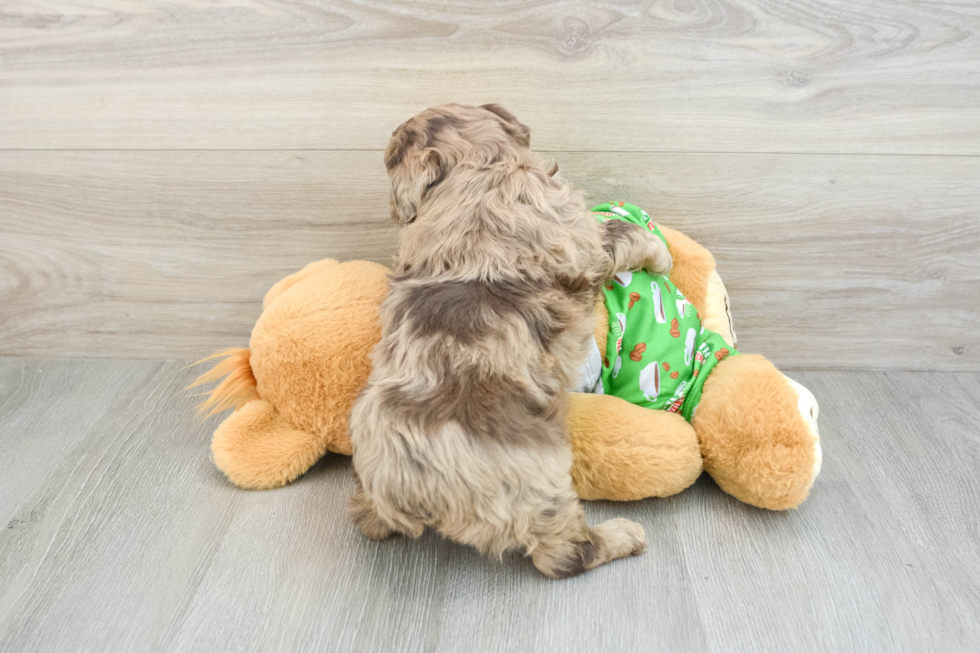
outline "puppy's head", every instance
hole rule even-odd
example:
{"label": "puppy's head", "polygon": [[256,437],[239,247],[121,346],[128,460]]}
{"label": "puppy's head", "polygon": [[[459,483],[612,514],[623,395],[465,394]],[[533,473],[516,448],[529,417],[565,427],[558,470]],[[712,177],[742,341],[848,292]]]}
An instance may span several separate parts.
{"label": "puppy's head", "polygon": [[385,153],[384,161],[391,181],[391,211],[393,220],[399,224],[411,223],[430,189],[444,179],[456,165],[465,160],[474,160],[478,163],[489,164],[508,158],[516,158],[520,150],[529,147],[530,130],[505,109],[495,104],[477,106],[446,104],[425,110],[401,125],[394,132]]}

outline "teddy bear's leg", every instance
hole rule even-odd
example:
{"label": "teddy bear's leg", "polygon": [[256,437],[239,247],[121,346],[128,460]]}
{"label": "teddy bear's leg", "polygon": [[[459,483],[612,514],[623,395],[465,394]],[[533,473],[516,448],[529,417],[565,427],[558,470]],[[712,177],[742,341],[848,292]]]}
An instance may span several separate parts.
{"label": "teddy bear's leg", "polygon": [[784,377],[764,356],[742,353],[724,360],[710,373],[692,421],[701,443],[705,469],[724,491],[751,505],[776,510],[795,508],[806,498],[820,467],[819,438],[816,427],[817,408],[815,399],[806,389]]}
{"label": "teddy bear's leg", "polygon": [[693,484],[702,471],[701,450],[694,429],[680,415],[641,407],[614,396],[577,393],[571,393],[568,421],[574,456],[572,475],[575,490],[581,499],[598,500],[634,500],[650,497],[666,497],[680,492]]}
{"label": "teddy bear's leg", "polygon": [[242,405],[223,421],[215,431],[212,441],[212,452],[216,466],[235,484],[246,489],[269,489],[285,485],[303,474],[325,454],[327,443],[315,434],[292,427],[267,401],[256,399]]}

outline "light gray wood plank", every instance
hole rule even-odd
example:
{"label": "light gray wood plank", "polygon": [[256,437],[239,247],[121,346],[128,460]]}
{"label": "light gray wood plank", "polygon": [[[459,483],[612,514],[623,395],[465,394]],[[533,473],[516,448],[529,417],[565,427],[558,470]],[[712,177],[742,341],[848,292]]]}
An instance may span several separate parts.
{"label": "light gray wood plank", "polygon": [[[1,152],[0,165],[0,354],[159,358],[199,358],[221,348],[245,345],[265,291],[278,279],[319,258],[388,260],[398,235],[389,220],[385,173],[378,152],[252,152]],[[645,206],[665,224],[681,229],[713,250],[730,291],[741,348],[764,353],[784,368],[980,370],[980,157],[557,153],[565,174],[597,201],[623,199]]]}
{"label": "light gray wood plank", "polygon": [[[980,645],[980,569],[980,514],[977,509],[980,486],[976,471],[980,465],[980,376],[926,373],[909,379],[905,374],[802,375],[819,396],[852,396],[854,400],[835,402],[830,410],[840,414],[836,419],[848,426],[845,445],[850,463],[846,477],[853,495],[846,504],[865,503],[869,523],[877,534],[901,533],[915,552],[904,559],[880,555],[872,562],[884,572],[931,579],[935,587],[934,592],[918,586],[911,600],[925,608],[940,606],[937,623],[923,625],[911,619],[903,624],[889,623],[886,628],[893,633],[941,633],[950,650],[971,650]],[[870,532],[854,529],[865,543],[873,537]],[[870,498],[879,493],[881,502]]]}
{"label": "light gray wood plank", "polygon": [[[807,651],[975,650],[980,634],[977,464],[980,460],[980,374],[820,372],[796,374],[820,399],[824,466],[810,499],[797,511],[771,514],[739,504],[706,479],[676,497],[623,504],[596,502],[585,506],[591,522],[622,515],[643,523],[651,545],[648,553],[561,583],[544,580],[523,557],[509,556],[502,565],[432,535],[370,544],[351,525],[342,511],[351,484],[347,459],[333,455],[295,484],[272,492],[246,492],[230,487],[208,461],[207,434],[217,421],[197,425],[190,416],[190,400],[176,393],[193,374],[178,362],[0,359],[0,446],[20,463],[1,462],[3,504],[17,520],[45,500],[47,508],[0,531],[0,652],[352,650],[418,651],[650,650]],[[43,454],[26,458],[33,441]],[[70,445],[59,448],[53,430]]]}
{"label": "light gray wood plank", "polygon": [[[380,153],[132,153],[4,153],[0,185],[0,296],[7,310],[0,314],[0,353],[55,355],[102,355],[147,358],[199,357],[199,353],[246,338],[261,309],[261,297],[273,282],[311,261],[326,257],[386,260],[393,250],[395,233],[384,207],[384,172]],[[34,331],[46,324],[60,332],[38,341]]]}
{"label": "light gray wood plank", "polygon": [[[697,588],[700,612],[709,641],[723,643],[726,650],[780,651],[791,650],[974,650],[980,637],[977,609],[980,601],[973,576],[979,555],[973,514],[958,525],[946,509],[931,511],[921,503],[974,502],[980,494],[974,475],[976,450],[952,452],[963,445],[935,427],[935,421],[918,413],[906,402],[909,394],[927,397],[939,414],[952,409],[974,429],[980,424],[976,403],[965,409],[949,398],[964,381],[975,383],[977,375],[837,372],[802,372],[792,375],[812,389],[819,400],[824,465],[810,498],[799,510],[783,513],[750,511],[723,494],[711,494],[703,509],[715,517],[684,520],[684,542],[692,553],[686,560],[693,578],[706,578]],[[921,530],[931,531],[930,542],[915,534]],[[942,467],[942,476],[931,472]]]}
{"label": "light gray wood plank", "polygon": [[598,2],[511,2],[493,8],[476,1],[448,3],[242,0],[215,4],[145,0],[105,0],[96,4],[27,0],[7,7],[0,28],[0,146],[7,148],[381,148],[395,125],[424,107],[448,101],[504,103],[533,128],[538,147],[560,150],[942,153],[980,154],[980,87],[976,82],[976,62],[980,56],[980,8],[973,2],[842,0],[763,2],[744,0],[639,4],[617,0]]}
{"label": "light gray wood plank", "polygon": [[[207,458],[208,426],[195,424],[190,415],[190,400],[177,394],[189,375],[182,364],[133,361],[30,361],[0,358],[0,370],[36,380],[36,390],[18,395],[14,412],[0,415],[0,431],[5,457],[10,450],[21,463],[3,473],[14,472],[11,494],[5,480],[3,509],[14,513],[0,534],[3,565],[0,577],[0,651],[158,651],[166,627],[191,595],[242,494],[223,484]],[[64,378],[83,377],[86,387],[76,391]],[[89,402],[81,403],[94,387],[98,394]]]}
{"label": "light gray wood plank", "polygon": [[86,460],[92,437],[133,394],[159,365],[126,361],[94,361],[85,365],[58,359],[42,361],[29,365],[10,359],[0,359],[0,451],[0,528],[4,529],[3,553],[0,557],[0,595],[13,579],[12,570],[21,566],[32,554],[41,522],[51,522],[52,511],[57,512],[59,496],[64,490],[64,480]]}

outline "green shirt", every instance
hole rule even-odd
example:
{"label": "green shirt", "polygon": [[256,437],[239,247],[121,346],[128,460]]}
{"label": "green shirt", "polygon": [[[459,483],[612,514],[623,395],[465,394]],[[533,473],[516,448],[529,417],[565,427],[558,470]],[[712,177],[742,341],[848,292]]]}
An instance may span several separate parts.
{"label": "green shirt", "polygon": [[[643,271],[617,273],[614,281],[605,287],[604,301],[609,317],[609,333],[597,392],[613,395],[640,406],[680,413],[690,422],[699,401],[703,385],[710,371],[726,356],[737,354],[720,335],[703,327],[696,309],[670,281],[667,276],[655,276]],[[599,222],[616,219],[642,225],[666,243],[666,239],[646,212],[633,205],[617,202],[599,205],[591,210]]]}

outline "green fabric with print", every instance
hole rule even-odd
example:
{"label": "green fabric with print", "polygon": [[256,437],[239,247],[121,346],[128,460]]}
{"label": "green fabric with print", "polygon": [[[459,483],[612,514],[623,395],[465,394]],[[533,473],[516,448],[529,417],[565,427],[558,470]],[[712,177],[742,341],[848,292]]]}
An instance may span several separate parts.
{"label": "green fabric with print", "polygon": [[[704,328],[695,308],[666,276],[655,276],[643,271],[618,273],[612,283],[606,286],[604,300],[609,316],[609,333],[598,392],[613,395],[640,406],[680,413],[689,422],[701,397],[702,385],[711,371],[725,356],[737,354],[719,334]],[[616,202],[599,205],[591,210],[599,222],[615,219],[635,223],[649,230],[666,243],[666,239],[647,213],[634,205]]]}

